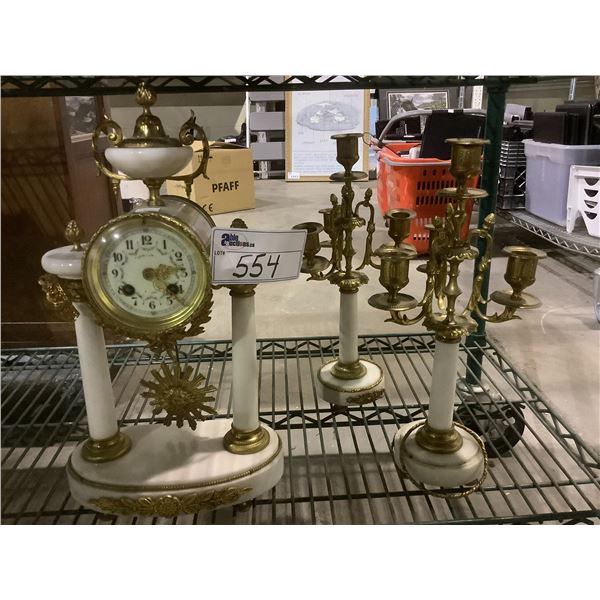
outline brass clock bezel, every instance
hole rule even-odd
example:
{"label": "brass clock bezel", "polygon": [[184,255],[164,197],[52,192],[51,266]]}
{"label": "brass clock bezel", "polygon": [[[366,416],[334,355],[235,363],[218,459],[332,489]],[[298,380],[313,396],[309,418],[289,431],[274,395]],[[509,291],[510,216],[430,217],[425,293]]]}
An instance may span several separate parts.
{"label": "brass clock bezel", "polygon": [[[212,304],[211,269],[206,250],[198,238],[190,228],[177,218],[157,212],[141,211],[116,217],[100,228],[91,238],[85,249],[82,262],[82,281],[88,302],[101,325],[125,336],[147,341],[153,350],[160,351],[172,346],[177,340],[189,335],[195,335],[203,331],[201,325],[209,320]],[[100,281],[100,263],[102,247],[98,241],[101,237],[124,227],[127,229],[145,225],[151,227],[153,223],[182,235],[195,247],[200,257],[200,263],[197,267],[203,294],[198,294],[190,305],[181,308],[170,316],[153,319],[138,317],[129,313],[114,302]]]}

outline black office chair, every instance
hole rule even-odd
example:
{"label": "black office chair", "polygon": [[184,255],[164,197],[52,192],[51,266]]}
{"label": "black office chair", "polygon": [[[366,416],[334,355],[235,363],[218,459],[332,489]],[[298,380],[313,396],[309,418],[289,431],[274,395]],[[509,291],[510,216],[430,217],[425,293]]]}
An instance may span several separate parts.
{"label": "black office chair", "polygon": [[[421,125],[419,115],[405,119],[396,121],[392,123],[392,127],[388,129],[385,137],[387,141],[393,141],[404,140],[406,141],[421,140]],[[381,135],[384,130],[390,121],[389,119],[377,121],[375,125],[375,137],[382,140]]]}
{"label": "black office chair", "polygon": [[442,110],[434,110],[427,118],[423,132],[419,158],[435,158],[443,160],[450,160],[451,146],[444,141],[449,138],[483,138],[485,131],[485,115],[480,113],[468,113],[461,110],[450,111]]}
{"label": "black office chair", "polygon": [[[450,145],[444,142],[447,138],[464,137],[470,137],[483,138],[485,131],[485,112],[478,109],[467,109],[463,110],[420,110],[407,112],[396,116],[389,120],[377,138],[378,147],[383,147],[391,140],[388,134],[398,130],[402,122],[419,119],[427,114],[427,118],[422,135],[422,141],[419,158],[438,158],[447,161],[450,157]],[[405,136],[403,140],[409,141]]]}

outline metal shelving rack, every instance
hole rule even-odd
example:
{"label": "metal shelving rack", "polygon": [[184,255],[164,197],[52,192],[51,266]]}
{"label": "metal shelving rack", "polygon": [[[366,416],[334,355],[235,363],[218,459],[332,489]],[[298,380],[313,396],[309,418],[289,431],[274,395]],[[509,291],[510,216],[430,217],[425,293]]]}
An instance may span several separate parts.
{"label": "metal shelving rack", "polygon": [[363,89],[468,86],[505,87],[516,84],[534,83],[543,79],[555,79],[557,78],[520,76],[498,76],[481,79],[474,76],[372,76],[343,75],[321,76],[292,75],[284,77],[271,75],[243,76],[228,75],[228,76],[99,76],[90,77],[70,76],[11,76],[3,77],[1,83],[2,96],[11,97],[84,95],[133,95],[141,81],[159,94],[170,93],[190,93],[215,92],[286,91],[359,88]]}
{"label": "metal shelving rack", "polygon": [[[336,411],[316,400],[314,379],[319,363],[336,354],[337,342],[329,338],[266,340],[259,343],[261,374],[261,419],[282,434],[287,451],[285,477],[271,493],[252,502],[247,510],[231,509],[170,520],[102,517],[75,504],[69,495],[63,467],[73,447],[87,434],[76,348],[12,350],[2,358],[3,523],[134,523],[157,522],[198,523],[535,523],[539,522],[590,523],[600,520],[599,460],[486,338],[484,321],[461,347],[461,360],[466,389],[473,391],[483,384],[489,386],[489,394],[461,393],[457,418],[482,431],[491,457],[491,470],[481,493],[462,499],[449,501],[426,496],[401,477],[390,455],[390,442],[399,424],[419,417],[427,407],[419,399],[427,398],[432,364],[432,337],[428,335],[363,337],[360,353],[377,360],[386,371],[387,395],[375,405]],[[287,91],[321,89],[485,86],[488,94],[486,137],[492,141],[485,151],[482,185],[490,194],[479,206],[479,224],[495,209],[506,90],[512,84],[535,83],[543,77],[449,77],[347,76],[334,82],[338,76],[290,76],[281,81],[272,76],[209,76],[199,77],[3,77],[1,83],[2,97],[132,94],[141,80],[159,93],[250,91]],[[110,360],[123,425],[150,421],[149,411],[135,390],[153,358],[140,346],[111,347]],[[221,418],[229,413],[230,342],[204,342],[181,348],[189,359],[208,369],[208,381],[218,386]],[[487,296],[489,283],[485,280],[481,295]]]}
{"label": "metal shelving rack", "polygon": [[519,226],[549,242],[555,245],[577,253],[600,258],[600,239],[589,235],[586,233],[576,231],[569,233],[563,228],[547,221],[523,210],[497,210],[498,214],[506,220]]}
{"label": "metal shelving rack", "polygon": [[[337,355],[338,342],[331,337],[262,340],[256,345],[260,364],[260,418],[281,435],[286,455],[284,477],[274,489],[245,506],[171,519],[101,516],[76,504],[69,494],[64,466],[74,446],[88,435],[76,347],[12,350],[2,356],[2,522],[6,524],[151,524],[233,523],[237,524],[480,523],[600,523],[600,461],[490,342],[479,347],[483,355],[481,383],[490,391],[480,394],[458,391],[457,419],[482,433],[490,456],[490,470],[481,492],[455,501],[435,498],[423,493],[402,477],[393,460],[389,447],[399,424],[424,416],[433,360],[432,334],[361,336],[360,354],[376,361],[385,371],[386,395],[374,404],[336,410],[316,397],[316,373],[321,363]],[[141,344],[109,347],[109,359],[121,425],[152,422],[151,410],[139,393],[139,383],[158,363]],[[182,360],[196,366],[217,389],[215,404],[221,418],[230,416],[231,341],[185,343],[180,346]],[[461,344],[461,375],[466,375],[472,349]]]}

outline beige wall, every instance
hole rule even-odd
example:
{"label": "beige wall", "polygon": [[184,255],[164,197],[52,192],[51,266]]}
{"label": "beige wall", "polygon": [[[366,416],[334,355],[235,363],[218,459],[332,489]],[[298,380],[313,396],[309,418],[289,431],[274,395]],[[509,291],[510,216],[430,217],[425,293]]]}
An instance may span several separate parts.
{"label": "beige wall", "polygon": [[[204,128],[209,140],[213,140],[227,135],[238,134],[245,119],[245,93],[231,92],[229,93],[159,94],[157,101],[152,110],[162,121],[167,134],[176,137],[182,124],[189,118],[191,108],[197,117],[196,122]],[[111,118],[121,125],[125,136],[131,135],[135,121],[140,113],[140,109],[132,96],[105,96],[105,101],[109,108]]]}

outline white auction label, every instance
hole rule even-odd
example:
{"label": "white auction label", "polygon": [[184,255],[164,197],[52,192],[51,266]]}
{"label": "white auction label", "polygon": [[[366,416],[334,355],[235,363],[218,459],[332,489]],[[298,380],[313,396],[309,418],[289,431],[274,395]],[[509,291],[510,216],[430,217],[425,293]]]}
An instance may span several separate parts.
{"label": "white auction label", "polygon": [[270,231],[232,228],[214,228],[211,242],[212,274],[213,284],[234,284],[261,283],[297,279],[300,272],[307,230]]}

